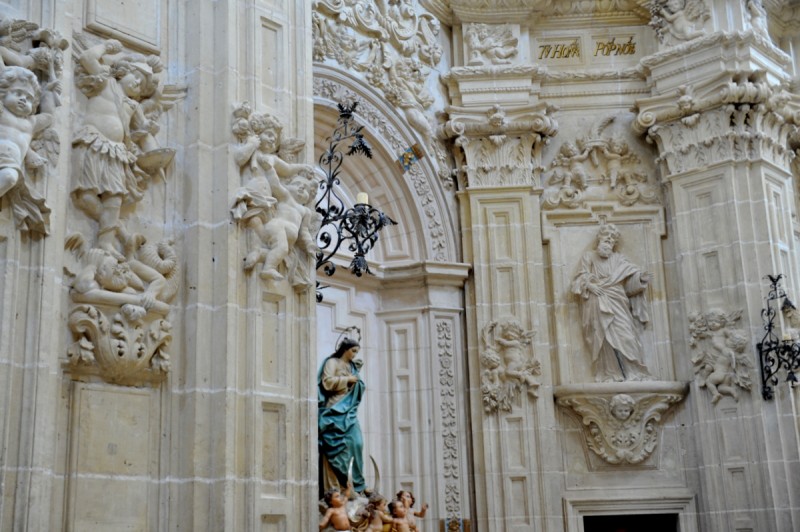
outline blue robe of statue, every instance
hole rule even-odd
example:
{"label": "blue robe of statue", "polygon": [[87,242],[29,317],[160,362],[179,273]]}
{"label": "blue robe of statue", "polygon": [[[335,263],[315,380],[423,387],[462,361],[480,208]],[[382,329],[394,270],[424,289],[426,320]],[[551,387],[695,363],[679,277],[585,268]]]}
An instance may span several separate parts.
{"label": "blue robe of statue", "polygon": [[[326,359],[320,368],[317,379],[318,385],[318,431],[320,466],[320,491],[325,492],[324,479],[326,462],[334,472],[340,486],[343,490],[347,484],[348,470],[352,459],[352,476],[354,491],[363,492],[366,487],[363,475],[363,438],[357,414],[365,389],[365,383],[360,379],[348,388],[344,385],[336,385],[338,378],[345,379],[349,376],[359,374],[360,364],[344,361],[331,356]],[[323,384],[325,369],[331,363],[328,374],[335,373],[333,390]]]}

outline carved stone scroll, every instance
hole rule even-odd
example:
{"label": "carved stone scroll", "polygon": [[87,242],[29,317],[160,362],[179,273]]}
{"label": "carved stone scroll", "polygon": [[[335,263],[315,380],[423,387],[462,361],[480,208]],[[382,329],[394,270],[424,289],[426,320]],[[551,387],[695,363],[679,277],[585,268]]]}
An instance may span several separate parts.
{"label": "carved stone scroll", "polygon": [[638,383],[594,384],[559,386],[555,391],[557,404],[574,412],[582,422],[584,436],[587,447],[606,462],[613,465],[633,465],[645,462],[654,452],[658,444],[662,418],[671,408],[685,397],[688,389],[684,383],[651,381]]}

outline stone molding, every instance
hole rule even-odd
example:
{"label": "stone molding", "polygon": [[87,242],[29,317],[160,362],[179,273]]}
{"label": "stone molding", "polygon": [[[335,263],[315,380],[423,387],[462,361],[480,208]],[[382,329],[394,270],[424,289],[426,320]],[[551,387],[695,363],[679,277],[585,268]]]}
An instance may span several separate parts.
{"label": "stone molding", "polygon": [[576,414],[582,423],[584,436],[587,447],[606,462],[612,465],[634,465],[641,464],[651,457],[657,446],[663,416],[685,397],[688,392],[687,384],[680,382],[643,381],[635,382],[564,385],[555,388],[554,395],[558,405]]}

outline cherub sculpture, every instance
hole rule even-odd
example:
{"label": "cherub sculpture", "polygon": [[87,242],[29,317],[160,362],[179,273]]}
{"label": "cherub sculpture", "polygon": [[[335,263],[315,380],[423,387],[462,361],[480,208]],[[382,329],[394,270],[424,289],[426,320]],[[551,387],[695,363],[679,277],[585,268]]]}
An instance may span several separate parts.
{"label": "cherub sculpture", "polygon": [[755,32],[770,40],[768,28],[768,14],[763,4],[763,0],[747,0],[746,6],[750,17],[751,26]]}
{"label": "cherub sculpture", "polygon": [[237,191],[232,208],[233,218],[256,233],[261,243],[259,247],[250,251],[244,261],[244,269],[250,271],[258,264],[263,264],[260,276],[265,279],[280,280],[284,278],[277,268],[287,261],[293,284],[310,284],[304,265],[307,258],[316,254],[315,229],[319,222],[317,214],[308,207],[318,187],[318,181],[311,165],[288,163],[281,156],[281,125],[273,115],[251,112],[245,103],[234,112],[233,132],[237,140],[233,149],[234,159],[240,168],[245,185]]}
{"label": "cherub sculpture", "polygon": [[728,314],[718,309],[713,309],[705,313],[694,313],[689,316],[690,345],[697,353],[692,359],[696,377],[700,386],[708,388],[712,395],[712,404],[719,402],[725,394],[738,402],[739,388],[749,390],[751,386],[751,373],[753,365],[745,350],[749,343],[749,339],[743,331],[735,328],[735,323],[741,318],[741,311]]}
{"label": "cherub sculpture", "polygon": [[58,158],[59,147],[57,133],[51,128],[53,111],[60,104],[61,76],[63,64],[62,53],[68,43],[56,31],[40,28],[35,24],[26,21],[1,19],[0,26],[0,198],[8,195],[17,224],[24,230],[46,235],[49,231],[49,209],[44,200],[31,185],[30,179],[47,174]]}
{"label": "cherub sculpture", "polygon": [[487,59],[494,65],[509,64],[511,60],[518,52],[518,40],[508,25],[491,27],[487,24],[477,23],[467,26],[465,37],[469,48],[470,58],[467,65],[474,66],[484,65]]}
{"label": "cherub sculpture", "polygon": [[659,39],[667,44],[674,44],[694,39],[703,36],[702,26],[709,17],[708,11],[702,0],[651,0],[650,6],[651,16],[650,25],[655,29]]}
{"label": "cherub sculpture", "polygon": [[484,329],[482,335],[483,349],[481,361],[483,367],[481,376],[484,407],[489,413],[498,410],[510,411],[513,401],[523,388],[532,396],[536,396],[539,383],[537,378],[541,373],[541,364],[526,353],[535,331],[525,331],[515,318],[507,317],[489,323]]}
{"label": "cherub sculpture", "polygon": [[74,153],[75,185],[72,192],[74,203],[88,216],[98,222],[97,246],[118,254],[128,237],[120,221],[122,205],[136,203],[141,199],[146,179],[151,176],[163,176],[174,155],[174,150],[159,147],[154,137],[159,128],[158,119],[171,104],[165,98],[157,76],[164,68],[158,56],[123,53],[121,44],[115,40],[108,40],[84,50],[79,56],[75,76],[78,87],[87,99],[84,125],[78,130],[73,141]]}

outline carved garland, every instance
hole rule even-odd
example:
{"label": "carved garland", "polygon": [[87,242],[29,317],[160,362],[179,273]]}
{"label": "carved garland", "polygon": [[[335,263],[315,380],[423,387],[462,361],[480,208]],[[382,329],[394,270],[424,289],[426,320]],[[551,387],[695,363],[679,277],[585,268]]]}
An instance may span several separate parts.
{"label": "carved garland", "polygon": [[443,465],[445,481],[445,507],[448,532],[461,530],[461,520],[460,471],[455,391],[455,365],[453,343],[453,332],[451,322],[446,320],[437,320],[436,325],[439,368],[440,400],[440,405],[443,441]]}

